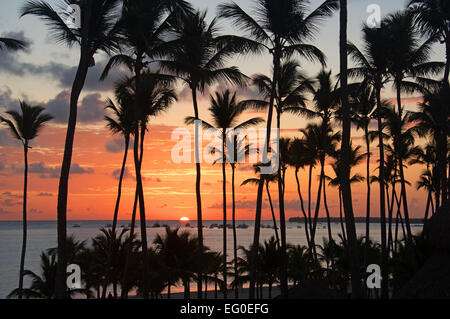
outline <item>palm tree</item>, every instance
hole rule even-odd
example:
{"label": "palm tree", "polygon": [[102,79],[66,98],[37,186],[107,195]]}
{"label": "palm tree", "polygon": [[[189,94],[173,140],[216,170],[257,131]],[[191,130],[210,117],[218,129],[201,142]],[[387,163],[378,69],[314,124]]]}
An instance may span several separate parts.
{"label": "palm tree", "polygon": [[8,298],[19,297],[20,299],[22,295],[27,299],[33,298],[46,299],[51,299],[55,298],[55,289],[56,267],[56,255],[43,252],[40,257],[41,261],[40,268],[41,266],[41,276],[29,270],[24,270],[24,275],[32,278],[32,282],[30,288],[24,289],[18,288],[13,290],[7,297]]}
{"label": "palm tree", "polygon": [[[134,113],[136,120],[134,127],[134,156],[136,180],[136,194],[135,205],[139,202],[143,257],[146,261],[148,252],[147,245],[145,207],[141,171],[144,139],[148,115],[145,104],[149,92],[145,92],[146,88],[143,82],[145,77],[149,78],[147,69],[150,62],[146,58],[153,59],[161,54],[165,54],[163,37],[167,34],[171,21],[182,12],[189,11],[191,6],[182,0],[159,0],[154,2],[142,1],[125,1],[122,8],[122,15],[118,25],[118,35],[122,49],[126,50],[128,54],[121,52],[111,57],[102,75],[101,80],[106,78],[111,68],[117,65],[125,65],[134,75],[132,81],[135,88]],[[148,271],[146,265],[144,268],[143,295],[147,298],[145,279],[149,277],[145,275]],[[164,75],[164,81],[171,82],[170,77]],[[134,232],[134,224],[130,231]],[[141,155],[139,155],[139,146],[140,144]],[[163,76],[157,75],[160,80]],[[149,264],[144,261],[144,265]]]}
{"label": "palm tree", "polygon": [[[165,263],[171,268],[173,274],[179,277],[183,283],[185,289],[184,294],[185,299],[189,299],[190,295],[190,285],[191,279],[195,277],[194,273],[197,265],[197,259],[199,255],[203,262],[203,254],[198,254],[197,250],[198,248],[198,239],[186,231],[179,234],[179,228],[173,229],[166,227],[166,233],[164,237],[162,237],[158,234],[155,239],[154,243],[159,251],[165,259]],[[205,246],[205,253],[208,249]]]}
{"label": "palm tree", "polygon": [[331,128],[326,122],[322,122],[320,125],[316,124],[310,124],[304,129],[300,130],[305,137],[306,143],[311,150],[315,150],[319,162],[321,167],[320,171],[319,182],[314,216],[311,228],[311,246],[315,247],[315,234],[320,206],[322,189],[325,178],[325,164],[326,156],[333,156],[336,150],[337,143],[340,139],[340,133],[334,133]]}
{"label": "palm tree", "polygon": [[[166,60],[158,61],[162,68],[174,74],[186,84],[191,89],[195,120],[199,120],[199,109],[197,96],[198,92],[203,93],[207,87],[220,81],[224,81],[241,86],[245,83],[246,78],[237,67],[225,67],[226,60],[236,51],[236,46],[231,37],[219,36],[216,20],[208,24],[205,19],[207,11],[201,12],[197,11],[180,17],[172,31],[171,37],[175,39],[166,44],[170,51]],[[203,251],[203,233],[202,210],[200,186],[201,182],[200,148],[199,141],[199,126],[195,125],[195,145],[196,179],[197,223],[199,252]],[[201,273],[198,272],[198,298],[202,296],[202,286]],[[198,268],[202,268],[199,263]]]}
{"label": "palm tree", "polygon": [[[270,183],[272,183],[276,182],[278,178],[278,174],[274,174],[268,175],[269,174],[264,174],[265,182],[265,186],[271,211],[271,214],[273,223],[273,227],[275,235],[276,240],[279,245],[280,242],[277,223],[272,200],[272,198],[270,192]],[[261,164],[256,164],[252,167],[254,167],[254,173],[258,176],[254,178],[249,178],[245,180],[241,183],[241,186],[244,186],[250,184],[258,186],[259,185],[260,177],[259,177],[261,170]]]}
{"label": "palm tree", "polygon": [[[223,257],[224,259],[223,264],[224,268],[223,272],[224,290],[224,298],[227,299],[227,274],[226,270],[227,262],[227,212],[226,208],[227,204],[226,195],[226,165],[228,160],[233,160],[230,156],[233,150],[228,150],[226,144],[230,133],[229,128],[234,129],[231,133],[233,136],[238,130],[248,128],[264,121],[260,118],[255,117],[238,124],[237,120],[248,108],[247,104],[236,100],[236,92],[232,96],[229,90],[227,90],[221,93],[216,92],[215,97],[211,95],[211,106],[209,109],[213,122],[213,124],[203,121],[202,123],[205,128],[217,130],[217,133],[222,142],[221,148],[219,150],[221,156],[218,160],[222,165],[223,203]],[[184,121],[188,124],[194,124],[197,119],[196,117],[189,117]],[[234,246],[236,249],[236,242]]]}
{"label": "palm tree", "polygon": [[[135,167],[137,186],[137,190],[135,200],[131,225],[130,236],[134,235],[135,220],[137,199],[139,198],[141,231],[142,251],[144,262],[148,257],[146,229],[146,219],[143,194],[142,178],[140,172],[144,152],[143,144],[149,120],[149,118],[157,116],[168,109],[177,98],[173,88],[173,84],[172,79],[158,73],[154,74],[146,71],[139,74],[139,77],[125,78],[122,82],[118,83],[116,90],[116,95],[120,100],[133,106],[133,119],[134,149]],[[144,297],[148,296],[145,291],[145,281],[147,277],[143,273],[143,293]],[[139,78],[139,94],[137,94],[138,90],[137,78]],[[144,273],[148,270],[144,266]],[[126,266],[125,277],[128,271]],[[139,140],[140,142],[140,155],[139,152]],[[127,288],[123,291],[127,292]],[[127,296],[123,295],[124,299]]]}
{"label": "palm tree", "polygon": [[315,162],[315,154],[310,153],[305,139],[294,138],[290,146],[289,153],[289,165],[293,166],[295,170],[295,174],[297,186],[297,190],[300,201],[301,206],[301,210],[304,218],[305,233],[307,241],[308,246],[311,250],[310,239],[308,217],[305,210],[303,197],[301,192],[299,174],[299,170],[307,166],[313,165]]}
{"label": "palm tree", "polygon": [[440,158],[442,158],[443,149],[441,144],[446,144],[448,128],[448,123],[446,120],[446,115],[448,111],[448,103],[446,103],[441,89],[435,91],[427,92],[424,96],[423,102],[418,104],[419,110],[411,115],[411,121],[416,122],[415,130],[420,137],[430,137],[435,148],[436,156],[436,172],[435,176],[436,182],[436,210],[440,205],[440,199],[443,194],[442,189],[442,174],[445,174],[440,167]]}
{"label": "palm tree", "polygon": [[[380,208],[381,244],[382,252],[382,261],[381,266],[383,278],[387,278],[388,274],[387,266],[388,260],[386,229],[386,204],[384,178],[383,180],[385,165],[384,141],[382,117],[383,113],[382,110],[383,104],[381,100],[381,91],[388,80],[388,68],[389,66],[388,55],[390,43],[390,37],[386,28],[374,28],[364,25],[363,30],[363,40],[362,44],[365,50],[360,51],[356,46],[350,43],[348,46],[348,53],[357,66],[348,70],[348,77],[364,79],[363,82],[373,87],[375,91],[376,101],[377,106],[376,110],[377,124],[378,125],[379,155],[380,159],[379,164]],[[387,299],[388,290],[387,279],[382,282],[382,297]]]}
{"label": "palm tree", "polygon": [[[419,28],[419,30],[430,38],[430,42],[439,42],[445,44],[446,60],[444,75],[442,82],[444,105],[449,105],[450,91],[449,77],[450,69],[450,30],[449,26],[450,22],[450,9],[448,3],[442,0],[411,0],[408,5],[409,8],[415,17],[415,22]],[[442,204],[446,201],[448,192],[447,187],[446,163],[447,143],[440,144],[440,146],[437,154],[438,158],[438,165],[437,169],[439,173],[441,193],[442,193]],[[445,113],[445,118],[447,123],[447,113]]]}
{"label": "palm tree", "polygon": [[[335,162],[331,165],[334,173],[335,177],[333,178],[329,176],[324,176],[329,182],[329,186],[338,187],[339,196],[341,228],[342,233],[343,241],[347,241],[346,236],[342,215],[342,192],[340,172],[339,166],[341,161],[340,152],[335,152],[336,158]],[[361,146],[353,147],[351,144],[350,170],[361,163],[364,158],[368,155],[360,152]],[[357,173],[350,177],[350,184],[358,183],[364,181],[364,177]]]}
{"label": "palm tree", "polygon": [[[412,93],[416,91],[423,91],[422,86],[410,81],[411,78],[427,75],[439,74],[443,66],[443,63],[435,62],[428,62],[429,56],[434,39],[430,39],[422,44],[419,43],[419,36],[413,23],[412,13],[408,11],[404,13],[396,13],[389,16],[382,21],[382,27],[387,28],[392,39],[396,39],[395,44],[390,47],[389,58],[389,70],[397,96],[397,101],[398,123],[403,122],[402,91]],[[401,183],[401,193],[405,220],[408,232],[408,242],[412,238],[410,233],[408,205],[406,198],[406,194],[405,183]],[[398,157],[400,178],[404,180],[403,157]],[[394,132],[397,136],[402,136],[402,131]],[[401,126],[397,124],[396,128],[401,131]],[[396,147],[400,147],[404,144],[400,142]],[[402,37],[398,38],[399,34]]]}
{"label": "palm tree", "polygon": [[[370,147],[372,140],[373,132],[369,131],[370,124],[373,118],[373,113],[376,106],[376,98],[374,90],[369,86],[360,83],[350,87],[350,102],[352,118],[351,118],[357,129],[362,129],[364,132],[364,138],[366,146],[366,183],[367,188],[366,207],[366,225],[365,238],[370,238],[370,204],[371,194],[370,161],[371,156]],[[364,251],[364,265],[367,265],[368,241],[366,241],[366,247]]]}
{"label": "palm tree", "polygon": [[0,123],[3,123],[7,125],[14,138],[20,140],[23,145],[24,151],[24,180],[23,203],[23,236],[21,256],[19,277],[18,298],[22,300],[22,296],[25,257],[27,241],[27,198],[28,176],[28,150],[30,149],[29,142],[38,136],[46,122],[50,121],[53,117],[47,114],[43,113],[45,109],[39,106],[31,106],[24,102],[20,102],[21,113],[12,110],[5,113],[13,119],[10,119],[0,116]]}
{"label": "palm tree", "polygon": [[[94,55],[100,51],[108,51],[116,46],[115,36],[116,28],[117,7],[121,1],[117,0],[74,0],[69,3],[79,7],[81,20],[79,25],[72,28],[66,24],[68,13],[58,13],[51,5],[44,1],[27,1],[21,9],[21,15],[35,15],[45,22],[51,29],[52,34],[57,42],[66,44],[70,47],[78,44],[80,48],[80,58],[76,74],[71,91],[69,117],[58,194],[58,207],[57,211],[58,221],[58,242],[59,252],[58,256],[56,288],[56,298],[61,299],[65,298],[66,258],[64,248],[67,235],[66,224],[68,185],[77,117],[78,100],[84,85],[89,68],[95,64]],[[59,1],[60,7],[67,8],[67,1]]]}
{"label": "palm tree", "polygon": [[411,125],[410,113],[406,113],[400,118],[393,108],[388,107],[383,110],[385,119],[384,126],[390,136],[392,136],[393,142],[393,147],[392,152],[396,157],[399,169],[399,175],[401,183],[401,193],[404,210],[403,209],[407,233],[407,239],[410,243],[412,239],[412,235],[407,207],[404,202],[407,201],[406,190],[406,183],[404,173],[404,161],[407,161],[410,157],[416,153],[416,149],[414,147],[414,134],[417,130],[414,128],[407,128],[410,123]]}
{"label": "palm tree", "polygon": [[[252,45],[253,51],[257,53],[264,51],[268,52],[272,57],[273,76],[272,83],[276,83],[271,89],[267,122],[265,149],[269,149],[273,110],[282,59],[288,59],[296,54],[311,61],[318,61],[324,64],[325,58],[322,52],[316,47],[305,42],[313,39],[317,32],[319,24],[327,17],[331,16],[338,7],[338,0],[326,0],[314,10],[307,12],[307,0],[294,0],[284,1],[282,6],[277,0],[255,0],[255,5],[251,15],[244,11],[240,6],[233,2],[220,5],[218,9],[220,18],[230,19],[240,30],[244,31],[247,38]],[[258,248],[259,242],[264,177],[261,175],[258,187],[255,221],[255,228],[253,245]],[[255,274],[257,255],[257,250],[253,249],[253,270],[250,274],[250,298],[254,299],[255,289]],[[283,298],[287,296],[287,281],[281,280]],[[267,163],[267,155],[265,151],[263,163]]]}
{"label": "palm tree", "polygon": [[[299,69],[299,64],[292,60],[287,60],[281,64],[278,76],[277,90],[274,106],[276,110],[276,118],[278,133],[281,129],[281,117],[283,113],[301,114],[305,113],[306,107],[306,98],[305,93],[313,92],[312,84]],[[279,144],[278,160],[280,164],[277,171],[278,177],[278,187],[280,220],[282,255],[285,261],[287,257],[286,248],[286,230],[284,200],[284,186],[283,188],[284,178],[282,175],[281,155],[282,146],[287,146],[289,143],[282,144],[280,139]],[[269,101],[274,83],[269,77],[260,74],[255,76],[253,80],[254,85],[257,86],[264,99],[263,101],[253,101],[258,109],[269,107]],[[282,281],[287,281],[287,266],[282,268]],[[288,147],[283,149],[287,153]]]}
{"label": "palm tree", "polygon": [[117,105],[110,99],[108,99],[106,109],[110,109],[112,111],[113,117],[109,116],[105,116],[105,120],[110,131],[114,134],[121,134],[124,138],[124,152],[122,164],[119,178],[118,193],[117,197],[114,211],[112,228],[112,232],[115,233],[121,196],[122,183],[126,167],[127,158],[130,140],[130,137],[132,133],[133,127],[132,106],[125,103]]}

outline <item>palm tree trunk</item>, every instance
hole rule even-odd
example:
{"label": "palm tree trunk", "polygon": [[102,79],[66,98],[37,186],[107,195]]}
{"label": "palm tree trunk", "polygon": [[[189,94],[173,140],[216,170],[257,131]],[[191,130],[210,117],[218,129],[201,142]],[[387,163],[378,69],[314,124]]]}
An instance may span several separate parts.
{"label": "palm tree trunk", "polygon": [[297,186],[297,190],[299,197],[300,200],[302,213],[304,217],[305,231],[306,238],[308,247],[310,250],[310,240],[308,228],[308,218],[305,211],[304,207],[303,198],[301,192],[299,179],[298,172],[299,169],[297,168],[296,167],[295,174]]}
{"label": "palm tree trunk", "polygon": [[[197,226],[199,250],[199,257],[203,254],[203,232],[202,213],[201,190],[200,192],[201,180],[200,150],[201,146],[199,143],[199,127],[195,124],[195,147],[194,152],[196,167],[196,191],[197,213]],[[202,260],[198,257],[197,272],[197,289],[198,299],[202,299]],[[192,96],[194,111],[195,120],[199,120],[199,116],[197,96],[197,87],[192,85]]]}
{"label": "palm tree trunk", "polygon": [[22,246],[20,263],[19,286],[18,299],[22,299],[23,295],[23,288],[24,268],[27,240],[27,196],[28,174],[28,142],[29,141],[25,140],[24,147],[24,180],[23,203],[23,219],[22,223],[23,229],[23,233]]}
{"label": "palm tree trunk", "polygon": [[309,174],[308,181],[309,179],[308,186],[308,216],[309,224],[310,234],[312,234],[312,225],[311,206],[311,193],[312,179],[312,175],[313,165],[310,165],[309,168]]}
{"label": "palm tree trunk", "polygon": [[[319,183],[316,202],[314,217],[313,222],[313,226],[311,234],[311,243],[314,249],[315,245],[315,236],[317,225],[319,212],[320,208],[321,196],[323,184],[324,177],[325,175],[324,171],[325,161],[324,154],[320,160],[321,170],[319,179]],[[315,253],[315,258],[317,258],[316,254]]]}
{"label": "palm tree trunk", "polygon": [[[143,259],[143,271],[142,275],[143,291],[143,295],[144,299],[149,299],[148,280],[149,271],[148,270],[148,249],[146,227],[146,221],[145,206],[144,201],[142,180],[141,171],[141,164],[139,160],[139,138],[135,138],[134,145],[134,149],[135,171],[137,184],[139,205],[140,215],[141,239],[141,247]],[[139,127],[140,126],[136,125],[135,132],[135,136],[139,136]],[[141,139],[140,143],[143,145],[144,140],[143,139],[145,134],[141,134]],[[142,145],[141,147],[141,154],[142,152]]]}
{"label": "palm tree trunk", "polygon": [[[278,189],[280,222],[281,244],[281,253],[280,278],[281,298],[287,298],[288,294],[287,263],[288,263],[287,256],[286,230],[286,225],[284,203],[284,176],[282,176],[281,157],[280,151],[278,154],[278,163],[279,161],[277,176],[278,174]],[[281,115],[280,111],[277,111],[277,119],[278,141],[281,127],[280,119]]]}
{"label": "palm tree trunk", "polygon": [[340,188],[339,189],[339,198],[340,216],[340,223],[342,235],[343,241],[345,242],[347,241],[346,236],[346,234],[345,230],[343,217],[342,198],[342,192]]}
{"label": "palm tree trunk", "polygon": [[366,183],[367,187],[366,208],[366,226],[365,237],[366,243],[365,241],[364,260],[364,266],[367,267],[368,263],[368,252],[369,248],[370,230],[370,195],[371,191],[370,174],[370,142],[369,138],[368,125],[365,125],[365,137],[367,153],[366,164]]}
{"label": "palm tree trunk", "polygon": [[[408,205],[407,200],[406,187],[406,183],[404,175],[403,160],[401,156],[399,156],[399,170],[401,181],[401,195],[403,199],[403,204],[405,220],[406,227],[408,236],[407,239],[409,243],[412,243],[412,236],[409,218]],[[396,94],[397,92],[397,103],[399,120],[401,121],[402,117],[401,93],[401,90],[400,85],[397,85]],[[444,177],[446,175],[445,171],[444,173]],[[399,135],[402,132],[398,132]]]}
{"label": "palm tree trunk", "polygon": [[122,184],[125,170],[128,152],[130,138],[129,135],[125,137],[125,147],[122,165],[120,174],[119,179],[118,192],[115,207],[113,220],[112,229],[112,233],[115,234],[115,232],[117,225],[118,213],[120,204],[122,188]]}
{"label": "palm tree trunk", "polygon": [[386,299],[388,298],[388,268],[388,257],[386,231],[385,193],[384,176],[384,149],[382,115],[381,90],[381,85],[378,85],[376,89],[377,107],[378,136],[379,138],[379,151],[380,155],[379,166],[379,175],[380,197],[380,216],[381,238],[381,242],[382,258],[381,265],[382,279],[383,277],[381,288],[381,298]]}
{"label": "palm tree trunk", "polygon": [[324,205],[326,213],[327,222],[328,234],[328,238],[330,245],[330,252],[332,257],[331,260],[331,287],[335,287],[336,280],[335,275],[335,265],[334,260],[335,252],[334,241],[332,235],[331,223],[330,219],[330,215],[327,202],[326,191],[326,187],[324,184],[323,191],[324,201]]}
{"label": "palm tree trunk", "polygon": [[269,188],[269,183],[270,182],[266,181],[266,191],[268,196],[269,204],[271,209],[271,213],[274,226],[274,231],[278,247],[280,247],[280,241],[278,232],[278,228],[275,215],[272,201]]}
{"label": "palm tree trunk", "polygon": [[[232,172],[232,216],[233,238],[233,245],[234,269],[235,281],[238,277],[238,271],[237,240],[236,222],[235,203],[235,163],[231,164]],[[239,299],[239,288],[236,284],[235,291],[235,299]],[[205,284],[205,289],[207,292],[206,286]]]}
{"label": "palm tree trunk", "polygon": [[430,206],[430,202],[432,201],[431,193],[431,189],[430,191],[429,189],[428,194],[426,208],[424,217],[424,221],[427,221],[428,219]]}
{"label": "palm tree trunk", "polygon": [[[254,299],[255,295],[256,276],[257,268],[257,262],[259,242],[261,221],[262,201],[264,182],[264,174],[261,174],[258,187],[256,209],[255,215],[254,234],[252,250],[251,254],[250,273],[249,295],[249,299]],[[265,147],[266,148],[265,153],[263,150],[263,163],[267,163],[267,154],[269,147],[271,132],[274,101],[276,94],[276,85],[280,67],[281,53],[276,50],[273,54],[273,65],[274,67],[272,83],[274,84],[272,87],[267,120]]]}
{"label": "palm tree trunk", "polygon": [[67,209],[68,187],[69,178],[75,132],[76,128],[78,101],[85,82],[90,62],[93,57],[93,52],[89,52],[88,44],[89,30],[89,22],[92,14],[90,5],[87,5],[82,18],[83,30],[82,28],[80,59],[75,78],[72,86],[71,93],[69,111],[69,117],[66,136],[63,159],[60,176],[58,191],[57,216],[57,239],[58,245],[57,252],[58,258],[55,282],[55,299],[67,299],[66,274],[67,260],[66,249],[67,227]]}
{"label": "palm tree trunk", "polygon": [[226,140],[226,134],[224,129],[222,136],[222,166],[223,188],[223,245],[223,270],[224,292],[224,299],[227,299],[227,211],[226,207],[227,203],[226,198],[226,152],[225,148]]}
{"label": "palm tree trunk", "polygon": [[341,181],[345,219],[348,239],[349,259],[351,276],[352,292],[352,298],[363,298],[363,292],[360,277],[360,264],[355,225],[352,203],[352,198],[350,180],[350,136],[351,138],[350,110],[348,98],[348,88],[347,83],[348,79],[347,68],[348,70],[347,39],[347,0],[340,0],[340,71],[341,97],[343,120],[341,155],[342,162],[340,166],[342,181]]}

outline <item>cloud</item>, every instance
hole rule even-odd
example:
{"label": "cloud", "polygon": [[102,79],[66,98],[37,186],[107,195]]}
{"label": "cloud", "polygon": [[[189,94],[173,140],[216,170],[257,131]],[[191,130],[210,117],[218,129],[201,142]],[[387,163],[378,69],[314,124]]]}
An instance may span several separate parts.
{"label": "cloud", "polygon": [[[129,170],[127,166],[125,169],[123,178],[126,179],[134,179],[134,176]],[[114,179],[119,180],[120,176],[121,169],[116,169],[118,170],[113,171],[112,175]]]}
{"label": "cloud", "polygon": [[32,208],[32,209],[29,210],[29,214],[30,213],[34,215],[39,215],[44,214],[44,211]]}
{"label": "cloud", "polygon": [[[46,166],[44,162],[40,162],[38,163],[31,163],[28,170],[30,174],[40,174],[40,178],[59,178],[60,174],[60,166]],[[93,174],[95,169],[88,167],[82,167],[76,163],[72,163],[70,173],[73,174]],[[22,173],[22,169],[12,163],[11,167],[14,173]]]}
{"label": "cloud", "polygon": [[[78,66],[77,65],[71,66],[51,61],[43,64],[36,64],[22,61],[21,56],[21,51],[17,52],[13,52],[8,50],[2,50],[0,53],[0,73],[3,73],[15,76],[24,76],[28,75],[45,77],[55,80],[60,88],[68,89],[72,86]],[[107,59],[99,59],[94,67],[90,68],[85,81],[84,90],[89,91],[110,91],[113,87],[115,82],[120,79],[124,70],[117,68],[112,70],[105,81],[98,81],[107,63]],[[23,31],[19,32],[12,32],[3,35],[27,42],[30,46],[24,53],[31,53],[33,41],[25,36]],[[48,55],[54,57],[53,52]]]}
{"label": "cloud", "polygon": [[7,192],[3,192],[1,195],[5,197],[14,198],[20,198],[18,199],[22,198],[22,195],[20,194],[14,194],[8,191]]}
{"label": "cloud", "polygon": [[22,204],[22,202],[20,201],[16,201],[11,199],[7,199],[0,202],[0,204],[3,206],[9,207],[18,206]]}
{"label": "cloud", "polygon": [[[82,100],[78,108],[78,121],[81,123],[93,123],[102,121],[104,117],[105,111],[104,112],[105,103],[102,97],[99,93],[94,93],[85,96]],[[58,123],[67,123],[69,112],[70,90],[64,90],[50,100],[45,104],[46,112],[50,113],[54,117],[54,121]]]}
{"label": "cloud", "polygon": [[37,194],[38,197],[51,197],[55,196],[51,193],[46,193],[45,192]]}
{"label": "cloud", "polygon": [[0,215],[7,215],[11,214],[11,212],[4,210],[1,206],[0,209]]}
{"label": "cloud", "polygon": [[122,138],[115,138],[111,140],[109,140],[106,142],[105,147],[106,151],[112,153],[119,153],[123,151],[124,147],[124,142]]}

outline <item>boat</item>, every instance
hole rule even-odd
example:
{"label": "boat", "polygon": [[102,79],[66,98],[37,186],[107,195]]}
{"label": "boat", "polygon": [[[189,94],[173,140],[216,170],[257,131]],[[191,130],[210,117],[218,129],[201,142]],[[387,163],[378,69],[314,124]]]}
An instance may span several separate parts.
{"label": "boat", "polygon": [[245,224],[241,224],[236,227],[239,229],[245,229],[249,228],[249,226]]}
{"label": "boat", "polygon": [[78,224],[75,224],[71,226],[74,228],[78,228],[82,227]]}

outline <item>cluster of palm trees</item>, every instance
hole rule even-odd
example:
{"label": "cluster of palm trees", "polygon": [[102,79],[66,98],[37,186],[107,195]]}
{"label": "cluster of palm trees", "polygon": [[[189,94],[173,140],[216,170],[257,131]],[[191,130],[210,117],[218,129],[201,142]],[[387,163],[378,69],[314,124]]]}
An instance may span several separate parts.
{"label": "cluster of palm trees", "polygon": [[[124,137],[124,154],[111,230],[104,233],[112,238],[105,248],[103,286],[121,281],[123,299],[133,285],[133,259],[137,254],[142,267],[139,290],[145,299],[155,292],[149,288],[157,281],[152,264],[154,254],[148,246],[145,202],[141,170],[144,152],[144,140],[152,118],[167,110],[178,98],[174,87],[180,82],[191,90],[194,116],[185,119],[188,125],[200,120],[198,96],[219,82],[241,87],[250,83],[258,88],[261,98],[241,101],[229,90],[212,95],[210,111],[213,123],[202,121],[203,125],[221,132],[222,146],[217,152],[217,162],[222,163],[223,185],[223,253],[227,248],[227,233],[226,163],[230,163],[232,174],[234,277],[239,275],[234,179],[237,161],[228,153],[237,154],[238,148],[248,152],[252,145],[227,132],[227,128],[243,128],[259,124],[264,120],[256,117],[239,124],[238,117],[250,108],[267,111],[265,150],[270,149],[272,121],[275,112],[277,129],[281,129],[281,115],[286,114],[314,119],[295,139],[279,139],[279,167],[275,175],[261,174],[261,167],[269,162],[267,152],[262,151],[263,161],[255,167],[258,177],[248,181],[258,185],[253,243],[248,252],[249,297],[254,299],[261,274],[258,268],[262,203],[265,186],[270,201],[276,238],[265,244],[278,246],[279,279],[282,297],[288,296],[289,265],[284,198],[288,166],[294,167],[301,212],[304,218],[307,242],[305,274],[319,261],[315,237],[322,198],[328,220],[328,241],[332,256],[339,250],[332,234],[326,195],[327,182],[339,190],[342,243],[346,247],[353,297],[363,297],[360,267],[368,265],[370,248],[371,182],[379,183],[381,240],[382,297],[388,297],[389,262],[397,253],[398,225],[401,224],[407,247],[415,246],[409,217],[405,163],[423,163],[427,166],[417,186],[428,191],[425,219],[447,202],[449,192],[447,139],[449,94],[450,42],[448,5],[442,0],[412,0],[405,10],[385,17],[377,29],[364,25],[362,49],[347,41],[347,0],[326,0],[313,10],[307,0],[255,0],[256,6],[248,13],[233,1],[219,5],[217,18],[208,23],[204,12],[194,10],[185,0],[74,0],[69,3],[79,6],[80,16],[79,26],[66,25],[66,13],[58,12],[44,1],[27,1],[22,8],[22,15],[36,15],[47,24],[57,42],[80,48],[80,58],[70,97],[70,110],[58,194],[58,242],[54,298],[66,298],[66,266],[69,261],[67,249],[67,208],[69,176],[77,118],[77,105],[90,67],[95,66],[95,55],[103,51],[110,57],[100,80],[106,79],[111,69],[120,67],[126,76],[115,85],[115,99],[108,100],[106,108],[112,113],[105,117],[109,130]],[[133,145],[136,188],[129,239],[135,237],[136,212],[139,206],[140,231],[139,252],[132,240],[124,240],[124,267],[119,280],[113,268],[115,241],[120,240],[116,232],[122,185],[131,140]],[[9,112],[12,119],[1,118],[25,145],[24,238],[18,297],[22,298],[26,236],[26,184],[28,142],[51,117],[38,107],[29,107],[23,102],[21,114]],[[311,43],[320,30],[320,24],[340,8],[340,79],[336,81],[326,69],[326,55]],[[207,250],[203,243],[199,126],[195,125],[195,152],[197,220],[196,256],[190,273],[196,276],[198,298],[203,298],[203,285],[209,278],[203,267],[203,255]],[[226,66],[229,59],[236,55],[253,55],[269,53],[272,60],[271,76],[259,74],[250,79],[234,66]],[[352,204],[351,183],[367,181],[366,226],[364,248],[358,245]],[[412,92],[424,96],[419,112],[405,111],[401,99]],[[308,77],[301,68],[298,58],[321,64],[324,69],[315,77]],[[447,62],[430,62],[431,47],[439,42],[445,46]],[[351,143],[351,123],[364,132],[366,152]],[[311,181],[315,165],[321,166],[314,213],[311,206]],[[309,171],[308,204],[305,209],[299,177],[301,168]],[[216,19],[231,21],[241,35],[221,35]],[[278,185],[279,234],[269,189],[271,181]],[[371,176],[371,145],[376,139],[379,152],[378,176]],[[22,49],[25,43],[0,37],[0,49]],[[391,87],[396,91],[396,105],[382,99],[382,91]],[[351,173],[351,168],[359,164],[366,157],[366,177]],[[222,253],[222,285],[227,288],[227,255]],[[326,176],[325,167],[328,160],[333,160],[332,166],[335,176]],[[415,144],[415,137],[427,138],[428,144],[423,148]],[[226,149],[228,139],[234,140],[234,150]],[[186,287],[192,278],[180,275]],[[377,131],[371,131],[372,122],[377,122]],[[334,270],[337,262],[332,259],[329,266]],[[355,66],[348,68],[348,56]],[[395,220],[395,238],[391,232]],[[48,264],[55,261],[47,255]]]}

